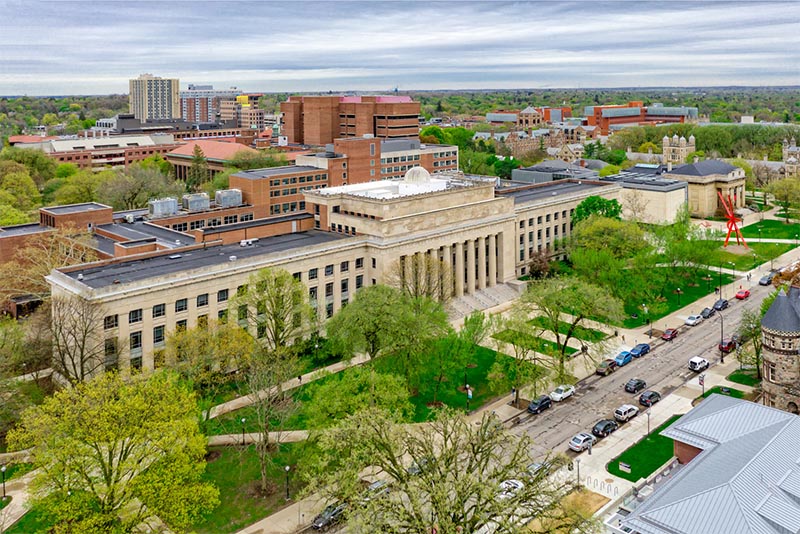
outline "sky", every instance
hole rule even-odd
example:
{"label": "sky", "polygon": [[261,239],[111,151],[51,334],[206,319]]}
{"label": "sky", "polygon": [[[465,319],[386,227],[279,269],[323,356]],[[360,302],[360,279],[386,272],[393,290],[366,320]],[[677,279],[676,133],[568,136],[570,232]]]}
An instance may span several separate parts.
{"label": "sky", "polygon": [[287,92],[464,89],[758,85],[800,85],[800,30],[798,1],[617,1],[585,0],[576,2],[546,1],[312,1],[116,0],[77,1],[0,0],[0,95],[52,95],[128,93],[128,80],[144,73],[180,79],[181,89],[190,84],[212,84],[219,89],[235,86],[244,91]]}

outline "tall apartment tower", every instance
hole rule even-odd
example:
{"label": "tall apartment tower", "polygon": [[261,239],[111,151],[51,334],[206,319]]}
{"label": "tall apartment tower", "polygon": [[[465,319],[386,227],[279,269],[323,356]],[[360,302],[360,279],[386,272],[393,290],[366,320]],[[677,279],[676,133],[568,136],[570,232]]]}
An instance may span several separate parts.
{"label": "tall apartment tower", "polygon": [[136,79],[129,80],[129,95],[130,111],[138,119],[142,121],[154,119],[181,119],[181,110],[179,92],[179,82],[177,78],[172,79],[156,77],[151,74],[142,74]]}
{"label": "tall apartment tower", "polygon": [[220,113],[220,102],[227,99],[233,99],[240,94],[234,86],[228,90],[214,90],[212,85],[199,85],[189,84],[188,90],[180,91],[181,117],[185,120],[191,122],[202,122],[207,123],[216,122],[218,114]]}
{"label": "tall apartment tower", "polygon": [[419,125],[420,103],[412,101],[409,96],[291,96],[286,102],[282,102],[280,108],[283,115],[283,126],[282,131],[288,138],[288,142],[312,145],[323,145],[332,143],[334,139],[371,135],[377,138],[388,139],[417,138],[419,134]]}

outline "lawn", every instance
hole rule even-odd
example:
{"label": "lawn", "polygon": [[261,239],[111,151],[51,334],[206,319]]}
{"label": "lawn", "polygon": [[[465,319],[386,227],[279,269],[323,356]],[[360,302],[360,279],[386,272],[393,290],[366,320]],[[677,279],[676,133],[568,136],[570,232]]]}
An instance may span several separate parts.
{"label": "lawn", "polygon": [[[609,473],[632,482],[648,477],[669,460],[673,455],[673,440],[658,434],[682,416],[674,415],[661,425],[655,429],[644,439],[627,449],[619,456],[607,464],[606,468]],[[630,473],[619,470],[619,461],[630,465]]]}
{"label": "lawn", "polygon": [[291,466],[289,487],[291,496],[295,495],[302,489],[301,478],[292,475],[303,445],[293,444],[284,444],[274,458],[269,471],[270,487],[266,495],[262,495],[259,490],[260,472],[258,459],[253,446],[244,449],[237,447],[216,448],[209,451],[210,458],[203,479],[217,486],[220,492],[220,505],[211,513],[206,521],[193,526],[193,530],[200,534],[223,534],[235,532],[275,512],[286,505],[285,496],[285,474],[283,469],[285,465]]}
{"label": "lawn", "polygon": [[[747,244],[750,251],[744,254],[737,254],[726,251],[722,248],[716,252],[711,262],[715,266],[721,265],[725,268],[731,267],[727,262],[733,262],[736,270],[745,271],[753,269],[757,266],[767,262],[795,248],[795,245],[791,243],[760,243],[751,239]],[[735,240],[732,236],[733,243],[735,244]]]}
{"label": "lawn", "polygon": [[15,524],[4,531],[4,534],[46,534],[54,525],[53,521],[49,520],[40,510],[34,507],[30,510]]}
{"label": "lawn", "polygon": [[760,236],[764,238],[781,239],[793,239],[800,234],[800,224],[793,223],[791,224],[786,224],[785,221],[780,221],[772,219],[767,219],[753,224],[748,225],[741,230],[744,237],[750,239],[759,238],[759,234],[758,229],[762,230]]}
{"label": "lawn", "polygon": [[6,465],[5,479],[6,481],[10,480],[16,477],[22,476],[26,474],[32,470],[34,464],[28,463],[10,463]]}
{"label": "lawn", "polygon": [[[511,343],[516,336],[524,341],[519,346],[524,346],[536,352],[554,357],[557,356],[556,343],[553,341],[546,340],[540,337],[527,334],[511,330],[504,330],[492,335],[496,339]],[[576,353],[577,349],[567,346],[564,352],[568,355]]]}
{"label": "lawn", "polygon": [[5,506],[11,502],[11,498],[10,496],[6,498],[0,497],[0,510],[1,510],[6,507]]}
{"label": "lawn", "polygon": [[[652,324],[677,310],[686,306],[705,296],[714,292],[714,288],[719,284],[720,276],[715,271],[697,270],[675,270],[675,275],[670,277],[668,288],[663,294],[664,300],[662,309],[657,313],[650,313],[648,317],[643,314],[640,302],[625,302],[626,317],[623,321],[624,328],[636,328],[647,324],[648,318]],[[721,277],[723,285],[733,281],[735,277],[723,273]],[[681,288],[681,293],[677,293],[677,288]],[[711,276],[710,279],[703,278],[707,275]],[[636,319],[631,316],[637,314]]]}
{"label": "lawn", "polygon": [[728,381],[744,385],[753,387],[757,387],[761,382],[761,380],[757,378],[755,371],[737,370],[732,373],[726,377]]}
{"label": "lawn", "polygon": [[[727,388],[723,386],[715,386],[705,391],[705,392],[701,397],[706,398],[712,394],[717,394],[729,396],[733,398],[739,399],[743,399],[746,397],[746,393],[740,390],[732,388]],[[727,391],[723,392],[723,388]]]}
{"label": "lawn", "polygon": [[[601,341],[610,335],[601,331],[588,328],[578,325],[573,332],[573,337],[593,343]],[[547,318],[543,316],[538,316],[529,322],[538,327],[547,329],[549,331],[551,330],[550,325],[551,321]],[[570,327],[569,323],[560,322],[558,328],[559,333],[566,334]]]}

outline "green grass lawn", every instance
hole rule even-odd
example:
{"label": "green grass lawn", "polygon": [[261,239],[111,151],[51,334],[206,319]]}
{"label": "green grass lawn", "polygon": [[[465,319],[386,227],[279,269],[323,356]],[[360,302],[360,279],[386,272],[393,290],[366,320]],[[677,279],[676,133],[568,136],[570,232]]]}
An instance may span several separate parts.
{"label": "green grass lawn", "polygon": [[[648,317],[643,314],[640,302],[626,302],[624,308],[627,315],[622,324],[626,328],[636,328],[647,324],[648,320],[654,324],[663,317],[668,315],[677,310],[686,306],[707,295],[712,294],[720,279],[719,274],[713,271],[699,270],[676,270],[675,274],[670,276],[670,281],[666,289],[663,293],[664,300],[662,310],[658,313],[650,313]],[[723,273],[721,278],[723,285],[733,281],[734,277]],[[680,294],[676,293],[677,288],[682,289]],[[707,280],[705,275],[710,275],[711,279]],[[632,314],[637,314],[638,318],[633,318]],[[674,327],[679,325],[667,325]],[[701,312],[698,308],[697,313]]]}
{"label": "green grass lawn", "polygon": [[[504,330],[493,335],[494,338],[502,341],[511,342],[516,337],[522,338],[524,344],[519,346],[524,346],[539,353],[554,356],[557,354],[556,343],[553,341],[546,340],[540,337],[527,334],[511,330]],[[568,346],[565,349],[565,354],[570,355],[576,353],[578,350]]]}
{"label": "green grass lawn", "polygon": [[29,463],[9,463],[6,467],[5,480],[7,481],[13,479],[13,478],[22,476],[29,472],[33,469],[33,464]]}
{"label": "green grass lawn", "polygon": [[795,236],[800,236],[800,224],[794,223],[786,224],[785,221],[780,221],[772,219],[765,219],[765,220],[754,223],[742,228],[742,233],[745,238],[751,239],[755,238],[757,240],[759,237],[759,228],[761,231],[760,236],[765,239],[769,238],[778,239],[795,239]]}
{"label": "green grass lawn", "polygon": [[42,511],[34,507],[27,512],[18,522],[4,531],[4,534],[47,534],[54,524]]}
{"label": "green grass lawn", "polygon": [[0,495],[0,510],[1,510],[11,502],[11,500],[10,496],[5,498],[2,498]]}
{"label": "green grass lawn", "polygon": [[[573,337],[586,341],[594,343],[602,340],[610,335],[603,332],[578,325],[573,332]],[[538,316],[529,322],[538,327],[550,330],[550,325],[551,321],[547,318],[543,316]],[[561,322],[558,327],[559,333],[566,334],[569,328],[569,324]]]}
{"label": "green grass lawn", "polygon": [[[668,461],[673,455],[673,440],[658,434],[680,418],[680,415],[675,415],[654,430],[643,440],[627,449],[618,457],[609,462],[606,467],[608,472],[614,475],[633,482],[649,476]],[[630,465],[630,473],[624,472],[619,469],[619,461]]]}
{"label": "green grass lawn", "polygon": [[737,370],[726,377],[728,381],[748,386],[755,387],[759,385],[761,381],[758,379],[755,371]]}
{"label": "green grass lawn", "polygon": [[[244,449],[237,447],[215,448],[210,451],[211,458],[207,465],[203,479],[216,485],[220,492],[220,504],[203,523],[194,525],[192,529],[199,534],[225,534],[235,532],[275,512],[286,505],[285,496],[285,479],[284,466],[289,464],[293,469],[301,452],[302,444],[284,444],[275,455],[269,472],[270,490],[266,495],[262,495],[259,490],[260,473],[258,460],[253,445]],[[291,476],[294,469],[290,472],[290,495],[295,496],[302,488],[300,477]]]}
{"label": "green grass lawn", "polygon": [[[725,268],[731,267],[727,262],[733,262],[736,270],[745,271],[753,269],[757,266],[767,262],[795,248],[794,243],[760,243],[751,239],[747,244],[751,251],[744,254],[736,254],[726,251],[722,248],[716,252],[712,261],[713,265],[721,265]],[[735,244],[735,240],[732,236],[732,243]]]}
{"label": "green grass lawn", "polygon": [[715,386],[705,391],[705,392],[701,397],[706,398],[712,394],[717,394],[729,396],[733,398],[740,399],[745,398],[746,394],[745,392],[732,388],[724,388],[728,391],[724,394],[721,389],[725,386]]}

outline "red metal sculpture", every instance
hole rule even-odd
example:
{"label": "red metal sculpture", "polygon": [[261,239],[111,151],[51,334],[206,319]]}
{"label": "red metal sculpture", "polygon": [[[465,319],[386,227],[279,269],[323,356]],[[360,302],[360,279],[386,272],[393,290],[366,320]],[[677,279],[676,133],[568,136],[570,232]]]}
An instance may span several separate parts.
{"label": "red metal sculpture", "polygon": [[[731,201],[730,197],[726,200],[723,196],[720,190],[716,190],[726,214],[727,219],[727,228],[728,230],[725,241],[723,246],[727,247],[732,233],[734,233],[737,241],[737,245],[740,244],[747,248],[747,245],[737,224],[737,222],[741,222],[741,219],[737,218],[733,210],[734,202]],[[734,201],[736,198],[734,194]]]}

